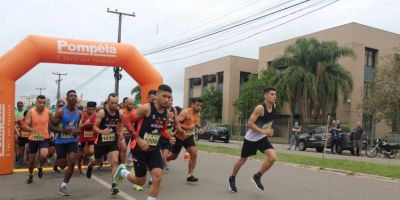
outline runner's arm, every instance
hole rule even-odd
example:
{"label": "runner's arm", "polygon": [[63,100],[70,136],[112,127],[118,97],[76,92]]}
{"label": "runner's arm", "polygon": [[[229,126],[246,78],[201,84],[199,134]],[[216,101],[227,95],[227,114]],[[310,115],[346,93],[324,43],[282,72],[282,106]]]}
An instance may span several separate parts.
{"label": "runner's arm", "polygon": [[189,130],[190,131],[194,129],[195,128],[191,125],[189,125],[187,126],[182,123],[187,119],[189,114],[187,109],[183,110],[177,117],[177,122],[181,128],[182,130],[187,131]]}
{"label": "runner's arm", "polygon": [[31,127],[32,119],[31,109],[27,112],[26,119],[26,125],[25,129],[32,133],[37,133],[37,130]]}
{"label": "runner's arm", "polygon": [[100,127],[100,124],[105,115],[104,109],[103,109],[99,111],[96,117],[96,120],[93,126],[93,131],[94,131],[99,134],[107,134],[103,131],[105,130],[102,130],[98,127]]}

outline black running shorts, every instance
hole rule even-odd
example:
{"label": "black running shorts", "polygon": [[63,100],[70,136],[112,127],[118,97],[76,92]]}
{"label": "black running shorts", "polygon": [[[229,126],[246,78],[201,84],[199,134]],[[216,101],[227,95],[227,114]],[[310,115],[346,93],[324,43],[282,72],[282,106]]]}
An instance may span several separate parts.
{"label": "black running shorts", "polygon": [[195,143],[193,134],[192,136],[188,138],[185,140],[181,140],[178,138],[176,138],[176,141],[172,148],[172,153],[177,154],[179,154],[181,150],[182,146],[186,149],[190,148],[188,147],[196,146]]}
{"label": "black running shorts", "polygon": [[132,152],[132,156],[135,160],[134,163],[135,175],[138,177],[142,177],[146,176],[147,170],[148,168],[151,172],[152,169],[157,168],[162,169],[163,167],[163,162],[160,150],[158,148],[147,151],[142,151],[139,146],[140,145],[137,145]]}
{"label": "black running shorts", "polygon": [[67,143],[57,144],[55,145],[56,149],[57,159],[65,159],[67,155],[67,154],[72,153],[78,153],[78,142],[70,142],[72,143]]}
{"label": "black running shorts", "polygon": [[95,143],[94,152],[95,159],[99,159],[103,158],[104,155],[106,155],[111,152],[115,151],[119,151],[118,144],[116,143],[110,143],[112,144],[102,145],[96,145]]}
{"label": "black running shorts", "polygon": [[255,142],[250,141],[245,139],[244,140],[242,148],[241,155],[242,158],[246,158],[253,155],[256,155],[257,150],[261,151],[263,154],[265,150],[270,149],[274,149],[272,145],[269,141],[267,137],[265,137]]}

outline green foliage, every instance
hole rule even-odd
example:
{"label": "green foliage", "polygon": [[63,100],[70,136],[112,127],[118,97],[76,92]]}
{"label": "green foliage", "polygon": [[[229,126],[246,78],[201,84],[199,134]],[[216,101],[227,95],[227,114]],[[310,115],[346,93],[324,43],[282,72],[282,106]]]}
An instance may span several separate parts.
{"label": "green foliage", "polygon": [[318,119],[318,121],[323,122],[327,119],[327,114],[335,111],[337,106],[339,93],[343,94],[344,100],[347,100],[353,88],[353,83],[351,74],[347,71],[337,62],[339,58],[350,56],[355,57],[354,53],[352,49],[345,47],[339,47],[335,41],[326,41],[320,42],[314,38],[309,39],[303,38],[296,41],[296,43],[287,47],[282,56],[278,57],[272,61],[272,66],[280,71],[270,84],[276,86],[278,90],[278,95],[281,95],[281,99],[290,103],[293,111],[295,107],[299,108],[300,120],[303,124],[308,122],[311,119]]}
{"label": "green foliage", "polygon": [[378,68],[372,81],[369,86],[368,96],[364,100],[362,107],[362,112],[366,114],[370,115],[374,117],[376,121],[385,121],[388,125],[392,127],[392,131],[395,132],[400,133],[400,76],[400,55],[397,54],[387,56],[383,60],[383,65]]}
{"label": "green foliage", "polygon": [[135,96],[134,97],[134,108],[136,108],[139,103],[140,105],[141,101],[141,90],[139,85],[135,86],[131,91],[131,95]]}
{"label": "green foliage", "polygon": [[202,120],[203,120],[210,121],[208,120],[215,121],[221,119],[222,107],[222,93],[217,90],[216,91],[214,87],[211,87],[200,96],[203,102],[202,110],[201,115]]}

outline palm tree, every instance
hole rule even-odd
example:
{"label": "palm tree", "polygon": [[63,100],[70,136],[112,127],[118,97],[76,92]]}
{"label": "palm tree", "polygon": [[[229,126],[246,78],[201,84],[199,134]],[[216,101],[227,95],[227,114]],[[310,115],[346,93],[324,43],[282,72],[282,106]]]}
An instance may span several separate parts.
{"label": "palm tree", "polygon": [[134,87],[131,91],[131,95],[135,96],[134,97],[134,107],[136,108],[139,103],[140,105],[141,101],[141,90],[140,85],[138,85]]}
{"label": "palm tree", "polygon": [[313,117],[319,120],[325,119],[326,115],[336,110],[339,93],[343,95],[344,99],[347,100],[353,88],[353,83],[351,74],[347,71],[337,62],[339,58],[350,56],[354,57],[355,55],[352,49],[345,47],[339,47],[335,41],[320,42],[314,38],[309,39],[303,38],[297,40],[295,44],[288,46],[285,50],[283,55],[277,58],[272,61],[272,67],[279,71],[272,81],[277,88],[282,93],[285,100],[291,103],[292,109],[297,106],[299,110],[300,118],[302,123],[306,123]]}

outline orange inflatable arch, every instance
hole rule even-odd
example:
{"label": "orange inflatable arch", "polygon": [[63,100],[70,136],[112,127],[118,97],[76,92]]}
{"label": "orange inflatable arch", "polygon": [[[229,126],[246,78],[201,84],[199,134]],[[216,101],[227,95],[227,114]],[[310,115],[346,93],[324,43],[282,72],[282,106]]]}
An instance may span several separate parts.
{"label": "orange inflatable arch", "polygon": [[142,101],[147,102],[147,92],[158,87],[163,81],[162,77],[158,71],[150,64],[138,50],[132,46],[126,44],[86,41],[70,39],[54,38],[39,36],[28,36],[10,51],[0,58],[0,174],[9,174],[13,172],[14,150],[14,116],[15,94],[15,82],[22,76],[40,62],[49,63],[76,64],[84,65],[107,66],[118,66],[123,68],[141,87],[141,91]]}

